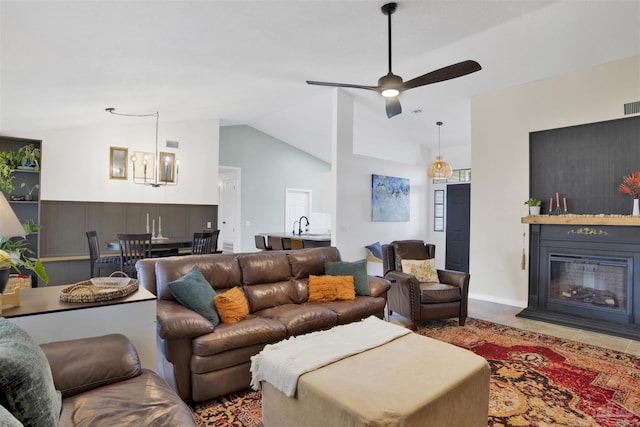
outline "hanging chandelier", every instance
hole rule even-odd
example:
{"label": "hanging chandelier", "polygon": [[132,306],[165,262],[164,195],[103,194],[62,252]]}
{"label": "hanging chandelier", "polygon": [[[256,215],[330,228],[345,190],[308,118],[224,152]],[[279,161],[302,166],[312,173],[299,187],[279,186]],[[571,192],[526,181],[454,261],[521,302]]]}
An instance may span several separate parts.
{"label": "hanging chandelier", "polygon": [[435,180],[445,180],[452,176],[452,169],[450,165],[446,162],[445,162],[440,154],[440,146],[441,142],[440,133],[440,129],[444,122],[438,121],[436,123],[438,127],[438,156],[436,156],[436,161],[428,167],[428,176]]}
{"label": "hanging chandelier", "polygon": [[155,117],[155,158],[159,162],[157,171],[153,164],[151,166],[153,170],[153,181],[147,181],[148,160],[146,154],[142,160],[143,170],[143,177],[142,181],[136,178],[136,162],[137,160],[135,155],[131,156],[133,175],[133,182],[136,184],[147,185],[156,188],[163,186],[175,186],[178,184],[179,168],[179,161],[175,159],[175,181],[173,178],[173,162],[175,158],[167,156],[163,159],[159,159],[158,142],[158,134],[159,112],[144,114],[137,114],[119,113],[115,111],[115,108],[110,107],[105,109],[108,113],[115,115],[131,117]]}

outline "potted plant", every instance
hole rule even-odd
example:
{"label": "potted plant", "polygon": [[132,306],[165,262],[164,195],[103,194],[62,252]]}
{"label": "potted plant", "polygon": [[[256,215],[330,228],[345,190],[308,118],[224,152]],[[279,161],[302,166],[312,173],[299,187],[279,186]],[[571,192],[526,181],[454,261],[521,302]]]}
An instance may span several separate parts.
{"label": "potted plant", "polygon": [[529,214],[532,215],[539,215],[540,213],[541,205],[542,201],[539,199],[533,198],[529,198],[528,200],[524,202],[524,204],[529,206]]}
{"label": "potted plant", "polygon": [[33,194],[32,196],[33,191],[39,188],[40,187],[39,184],[35,184],[34,186],[28,186],[30,185],[25,182],[22,182],[21,184],[21,188],[27,188],[28,192],[25,196],[25,200],[29,201],[33,200]]}
{"label": "potted plant", "polygon": [[29,144],[19,148],[17,155],[20,161],[19,168],[28,169],[39,170],[39,163],[41,151],[33,144]]}
{"label": "potted plant", "polygon": [[4,151],[0,153],[0,189],[7,193],[11,193],[14,189],[13,180],[14,178],[13,171],[16,167],[18,163],[18,158],[15,152],[11,151]]}
{"label": "potted plant", "polygon": [[640,171],[623,177],[623,181],[619,186],[618,191],[624,194],[631,195],[633,199],[633,203],[632,216],[640,216],[640,205],[639,201],[640,197]]}
{"label": "potted plant", "polygon": [[14,269],[18,273],[21,269],[32,270],[36,275],[46,283],[48,282],[48,276],[42,262],[38,259],[32,256],[36,254],[28,247],[29,243],[26,238],[26,236],[40,229],[40,225],[31,220],[22,223],[25,233],[25,237],[11,238],[0,238],[0,292],[2,292],[7,282],[10,269]]}

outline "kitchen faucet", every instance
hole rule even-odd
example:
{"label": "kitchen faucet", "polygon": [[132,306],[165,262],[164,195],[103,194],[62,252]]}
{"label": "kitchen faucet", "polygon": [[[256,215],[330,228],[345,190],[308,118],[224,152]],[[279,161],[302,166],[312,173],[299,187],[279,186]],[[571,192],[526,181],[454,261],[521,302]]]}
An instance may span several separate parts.
{"label": "kitchen faucet", "polygon": [[[305,231],[308,231],[309,227],[310,224],[308,218],[305,216],[303,216],[297,221],[299,226],[298,233],[300,235],[302,235],[302,219],[305,219],[306,223]],[[295,221],[294,223],[294,231],[295,229]]]}
{"label": "kitchen faucet", "polygon": [[296,226],[295,228],[296,223],[300,224],[300,221],[294,221],[293,226],[292,234],[295,235],[296,233]]}

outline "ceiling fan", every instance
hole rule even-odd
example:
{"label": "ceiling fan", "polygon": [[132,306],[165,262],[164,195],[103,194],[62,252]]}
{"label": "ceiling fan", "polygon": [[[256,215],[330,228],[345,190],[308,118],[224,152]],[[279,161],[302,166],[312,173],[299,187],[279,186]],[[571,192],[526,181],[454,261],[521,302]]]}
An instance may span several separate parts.
{"label": "ceiling fan", "polygon": [[401,113],[402,109],[398,97],[401,92],[410,89],[447,80],[459,77],[481,70],[480,64],[472,60],[468,60],[435,70],[405,82],[400,76],[393,74],[392,70],[391,45],[391,15],[397,10],[397,3],[387,3],[381,7],[382,13],[388,16],[388,62],[389,70],[387,74],[379,78],[377,86],[372,86],[314,81],[307,80],[306,83],[313,85],[340,87],[372,90],[381,93],[386,99],[386,115],[390,118]]}

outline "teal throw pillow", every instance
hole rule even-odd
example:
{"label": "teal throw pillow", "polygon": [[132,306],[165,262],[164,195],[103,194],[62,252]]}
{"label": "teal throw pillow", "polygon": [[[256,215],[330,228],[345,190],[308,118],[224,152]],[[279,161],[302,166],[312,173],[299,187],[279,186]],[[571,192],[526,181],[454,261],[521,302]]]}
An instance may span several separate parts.
{"label": "teal throw pillow", "polygon": [[195,266],[190,272],[176,280],[168,283],[169,290],[180,304],[198,313],[209,320],[215,326],[220,322],[218,314],[215,308],[214,301],[216,293],[198,269]]}
{"label": "teal throw pillow", "polygon": [[366,296],[370,295],[367,272],[367,259],[352,262],[338,261],[340,262],[325,262],[325,274],[328,275],[353,276],[357,296],[358,295],[362,295]]}
{"label": "teal throw pillow", "polygon": [[54,426],[58,425],[61,408],[61,394],[56,390],[48,360],[41,349],[26,332],[12,322],[0,317],[0,391],[0,404],[21,423],[26,426]]}

